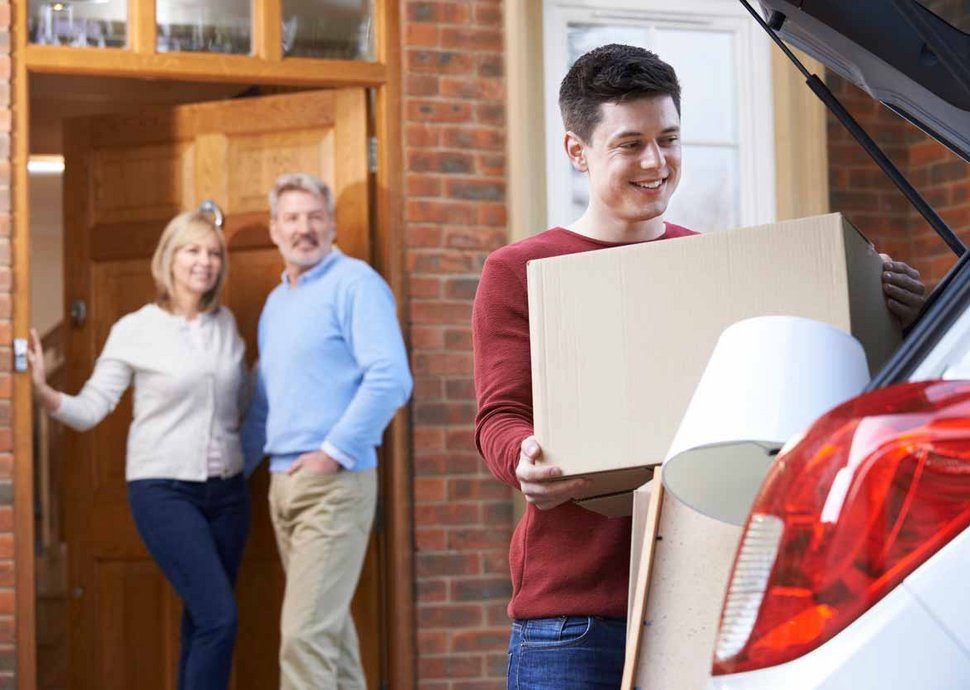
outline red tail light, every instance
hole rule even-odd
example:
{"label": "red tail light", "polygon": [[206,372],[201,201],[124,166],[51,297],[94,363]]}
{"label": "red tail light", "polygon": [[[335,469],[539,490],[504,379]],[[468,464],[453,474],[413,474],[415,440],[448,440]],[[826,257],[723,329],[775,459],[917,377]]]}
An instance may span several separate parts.
{"label": "red tail light", "polygon": [[934,382],[906,384],[860,396],[821,417],[798,443],[778,458],[755,501],[737,557],[724,606],[713,666],[714,675],[754,670],[787,662],[818,647],[862,614],[970,523],[970,381]]}

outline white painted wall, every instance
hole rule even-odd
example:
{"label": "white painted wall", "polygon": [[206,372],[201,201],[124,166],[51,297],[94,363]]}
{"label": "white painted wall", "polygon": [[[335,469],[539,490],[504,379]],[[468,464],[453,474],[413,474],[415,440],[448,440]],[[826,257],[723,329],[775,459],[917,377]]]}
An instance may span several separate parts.
{"label": "white painted wall", "polygon": [[29,174],[30,215],[30,291],[32,322],[42,336],[55,326],[63,317],[63,239],[62,174]]}

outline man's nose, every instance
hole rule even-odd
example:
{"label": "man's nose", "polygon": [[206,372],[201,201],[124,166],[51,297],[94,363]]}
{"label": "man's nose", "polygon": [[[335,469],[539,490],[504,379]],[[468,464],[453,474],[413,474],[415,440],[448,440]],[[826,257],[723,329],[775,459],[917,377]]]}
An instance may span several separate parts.
{"label": "man's nose", "polygon": [[660,146],[655,141],[647,144],[643,148],[640,160],[640,167],[645,170],[662,168],[665,163],[665,157]]}

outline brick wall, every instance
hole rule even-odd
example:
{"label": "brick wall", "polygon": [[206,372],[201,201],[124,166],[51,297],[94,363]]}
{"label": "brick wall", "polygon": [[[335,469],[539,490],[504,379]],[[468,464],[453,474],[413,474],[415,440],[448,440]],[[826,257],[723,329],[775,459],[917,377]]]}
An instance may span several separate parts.
{"label": "brick wall", "polygon": [[[831,208],[842,212],[883,251],[918,268],[929,286],[935,285],[955,262],[955,256],[899,191],[878,168],[838,121],[830,115],[828,130],[829,171]],[[970,244],[970,166],[944,147],[843,79],[829,75],[828,85],[900,170],[966,244]]]}
{"label": "brick wall", "polygon": [[12,284],[11,265],[11,167],[10,160],[12,115],[11,108],[11,71],[10,46],[11,9],[9,2],[0,2],[0,689],[15,688],[15,655],[14,585],[15,579],[12,470],[13,466],[13,447],[11,421],[11,402],[12,392],[10,347],[12,324],[11,293]]}
{"label": "brick wall", "polygon": [[472,303],[483,261],[489,252],[506,243],[504,92],[502,8],[500,0],[430,1],[406,0],[403,4],[403,91],[406,249],[410,306],[410,334],[415,382],[414,405],[414,474],[417,602],[419,687],[464,690],[504,687],[508,625],[505,609],[510,593],[507,558],[512,520],[511,491],[490,477],[475,448],[473,435],[474,401],[470,322]]}

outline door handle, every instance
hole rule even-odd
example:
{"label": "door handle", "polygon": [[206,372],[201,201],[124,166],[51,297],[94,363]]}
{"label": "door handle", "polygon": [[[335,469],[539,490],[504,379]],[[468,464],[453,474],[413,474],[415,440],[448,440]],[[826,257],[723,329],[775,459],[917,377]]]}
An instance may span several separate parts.
{"label": "door handle", "polygon": [[222,210],[214,200],[207,198],[201,202],[197,212],[206,214],[211,216],[215,225],[220,228],[222,228],[224,223],[224,214]]}
{"label": "door handle", "polygon": [[80,328],[84,326],[87,316],[87,308],[86,301],[82,299],[76,299],[71,302],[69,310],[69,314],[71,325],[76,328]]}

